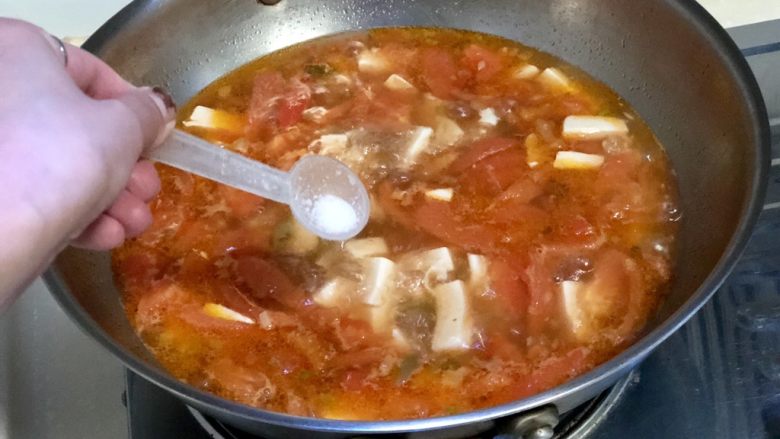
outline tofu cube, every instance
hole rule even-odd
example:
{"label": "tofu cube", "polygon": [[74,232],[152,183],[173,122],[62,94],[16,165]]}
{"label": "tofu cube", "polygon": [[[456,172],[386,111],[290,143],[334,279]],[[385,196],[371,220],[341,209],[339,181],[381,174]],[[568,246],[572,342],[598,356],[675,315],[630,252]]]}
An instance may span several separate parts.
{"label": "tofu cube", "polygon": [[604,161],[604,157],[600,155],[583,153],[574,151],[558,151],[553,166],[556,169],[585,170],[592,170],[600,168]]}
{"label": "tofu cube", "polygon": [[580,293],[583,288],[583,284],[581,282],[573,281],[564,281],[560,284],[563,303],[564,311],[569,321],[572,331],[577,335],[583,330],[583,321],[582,310],[580,309],[579,298]]}
{"label": "tofu cube", "polygon": [[465,133],[461,127],[454,121],[449,118],[442,116],[438,116],[436,119],[436,124],[434,138],[440,144],[449,146],[455,144],[462,139]]}
{"label": "tofu cube", "polygon": [[353,281],[340,277],[336,277],[326,283],[318,290],[313,294],[312,298],[314,302],[321,306],[331,308],[349,304],[350,299],[350,295],[357,290],[357,284]]}
{"label": "tofu cube", "polygon": [[390,64],[386,58],[375,48],[369,50],[365,50],[360,53],[357,58],[358,70],[363,73],[374,74],[378,74],[383,73],[389,70]]}
{"label": "tofu cube", "polygon": [[205,314],[211,317],[232,321],[248,324],[255,324],[254,320],[244,315],[222,305],[214,303],[206,303],[202,309]]}
{"label": "tofu cube", "polygon": [[380,237],[371,237],[369,238],[355,239],[347,241],[344,245],[345,250],[351,255],[356,258],[362,258],[374,256],[378,256],[386,254],[389,250],[384,239]]}
{"label": "tofu cube", "polygon": [[409,167],[413,165],[420,154],[427,149],[428,149],[433,132],[432,128],[422,126],[424,127],[416,127],[411,133],[409,142],[403,160],[402,166]]}
{"label": "tofu cube", "polygon": [[469,348],[471,344],[472,330],[465,287],[462,281],[458,280],[439,285],[433,290],[436,306],[436,322],[433,334],[431,347],[433,351],[464,350]]}
{"label": "tofu cube", "polygon": [[397,74],[392,74],[384,81],[384,86],[389,89],[395,91],[412,91],[416,90],[415,86],[401,76]]}
{"label": "tofu cube", "polygon": [[315,122],[319,122],[327,115],[328,111],[325,107],[319,106],[311,107],[303,111],[302,116],[304,120]]}
{"label": "tofu cube", "polygon": [[431,199],[447,202],[451,201],[453,196],[454,192],[452,188],[441,188],[429,190],[425,192],[425,196]]}
{"label": "tofu cube", "polygon": [[532,79],[538,75],[540,71],[538,67],[530,64],[525,64],[527,65],[520,66],[515,69],[513,73],[514,78],[524,80]]}
{"label": "tofu cube", "polygon": [[572,83],[566,75],[558,69],[550,67],[542,71],[536,78],[542,84],[549,89],[557,92],[564,93],[572,90]]}
{"label": "tofu cube", "polygon": [[421,271],[426,273],[426,277],[431,276],[436,280],[441,282],[446,280],[450,271],[454,270],[454,262],[450,250],[445,247],[442,247],[406,255],[403,261],[404,268]]}
{"label": "tofu cube", "polygon": [[629,132],[624,120],[612,117],[590,116],[581,116],[573,115],[565,118],[563,122],[562,135],[566,140],[596,140],[615,135],[625,135]]}
{"label": "tofu cube", "polygon": [[469,253],[467,256],[467,260],[470,272],[469,283],[471,287],[478,287],[483,285],[487,282],[488,266],[487,258],[485,256],[476,254]]}
{"label": "tofu cube", "polygon": [[195,127],[209,129],[237,132],[242,132],[243,128],[245,124],[245,120],[242,116],[221,110],[218,110],[203,106],[196,106],[189,118],[182,123],[186,127]]}
{"label": "tofu cube", "polygon": [[499,123],[499,118],[495,112],[495,110],[491,108],[485,108],[479,112],[480,120],[479,118],[479,123],[486,126],[495,126]]}
{"label": "tofu cube", "polygon": [[348,145],[349,139],[346,134],[324,134],[319,139],[319,146],[320,144],[319,154],[326,155],[337,156],[341,155],[345,152]]}
{"label": "tofu cube", "polygon": [[381,257],[373,257],[367,259],[364,263],[366,267],[362,287],[361,285],[362,300],[365,304],[373,306],[380,306],[384,304],[387,295],[391,290],[394,278],[395,270],[395,263],[387,258]]}

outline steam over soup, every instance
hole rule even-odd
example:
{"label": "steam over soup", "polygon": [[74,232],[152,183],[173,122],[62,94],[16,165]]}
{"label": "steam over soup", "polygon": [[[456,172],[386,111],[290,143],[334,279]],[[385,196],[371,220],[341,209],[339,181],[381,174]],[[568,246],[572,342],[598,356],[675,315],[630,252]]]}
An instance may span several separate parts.
{"label": "steam over soup", "polygon": [[113,253],[114,270],[129,318],[143,341],[173,375],[199,388],[248,405],[303,416],[369,420],[431,417],[473,410],[525,397],[561,384],[607,360],[635,340],[661,300],[670,276],[678,210],[673,175],[660,144],[634,111],[611,90],[562,61],[508,40],[481,34],[439,29],[387,29],[322,38],[263,57],[214,82],[181,109],[179,127],[231,150],[287,170],[305,154],[323,154],[342,160],[362,177],[372,197],[371,222],[357,238],[344,242],[323,242],[295,222],[285,206],[160,165],[163,190],[152,203],[155,220],[149,231]]}

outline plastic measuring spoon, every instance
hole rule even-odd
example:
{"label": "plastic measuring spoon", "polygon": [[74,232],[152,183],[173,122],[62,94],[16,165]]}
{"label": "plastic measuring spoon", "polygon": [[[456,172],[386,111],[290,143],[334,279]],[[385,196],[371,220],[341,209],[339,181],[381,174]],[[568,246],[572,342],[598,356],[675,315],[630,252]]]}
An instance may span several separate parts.
{"label": "plastic measuring spoon", "polygon": [[301,158],[288,173],[224,149],[179,130],[175,130],[162,145],[145,154],[147,158],[275,201],[289,205],[296,220],[307,229],[324,239],[333,240],[345,240],[357,235],[368,222],[370,203],[366,189],[358,177],[344,164],[332,158],[318,155],[308,155]]}

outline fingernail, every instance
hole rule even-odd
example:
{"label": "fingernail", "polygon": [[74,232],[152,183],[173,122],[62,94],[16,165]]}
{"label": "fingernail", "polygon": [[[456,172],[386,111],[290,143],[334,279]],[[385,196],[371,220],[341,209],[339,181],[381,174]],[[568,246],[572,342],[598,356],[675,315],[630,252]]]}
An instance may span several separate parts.
{"label": "fingernail", "polygon": [[152,147],[155,148],[161,145],[170,135],[175,127],[175,120],[171,120],[165,125],[156,139]]}
{"label": "fingernail", "polygon": [[160,111],[164,118],[167,122],[159,134],[152,146],[154,148],[160,146],[169,136],[175,127],[176,107],[175,103],[169,94],[162,87],[155,86],[150,89],[151,91],[150,95]]}
{"label": "fingernail", "polygon": [[175,119],[176,111],[176,107],[175,103],[169,94],[161,87],[156,86],[151,88],[147,88],[151,91],[150,95],[165,119],[166,120],[171,120]]}

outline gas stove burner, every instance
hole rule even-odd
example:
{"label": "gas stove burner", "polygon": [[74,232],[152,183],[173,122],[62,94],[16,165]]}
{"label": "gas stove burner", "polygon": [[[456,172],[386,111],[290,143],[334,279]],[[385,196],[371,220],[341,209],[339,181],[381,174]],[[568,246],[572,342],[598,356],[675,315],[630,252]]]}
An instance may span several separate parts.
{"label": "gas stove burner", "polygon": [[[619,401],[631,383],[638,379],[638,372],[634,371],[612,387],[593,399],[559,416],[555,407],[544,407],[497,421],[493,428],[477,436],[465,436],[474,439],[571,439],[581,437],[596,427]],[[233,428],[191,407],[186,408],[204,432],[214,439],[259,439],[259,437]],[[382,435],[382,439],[423,439],[427,437],[425,432],[393,435]],[[370,436],[360,435],[360,439],[366,439]],[[453,439],[458,436],[445,436]]]}

